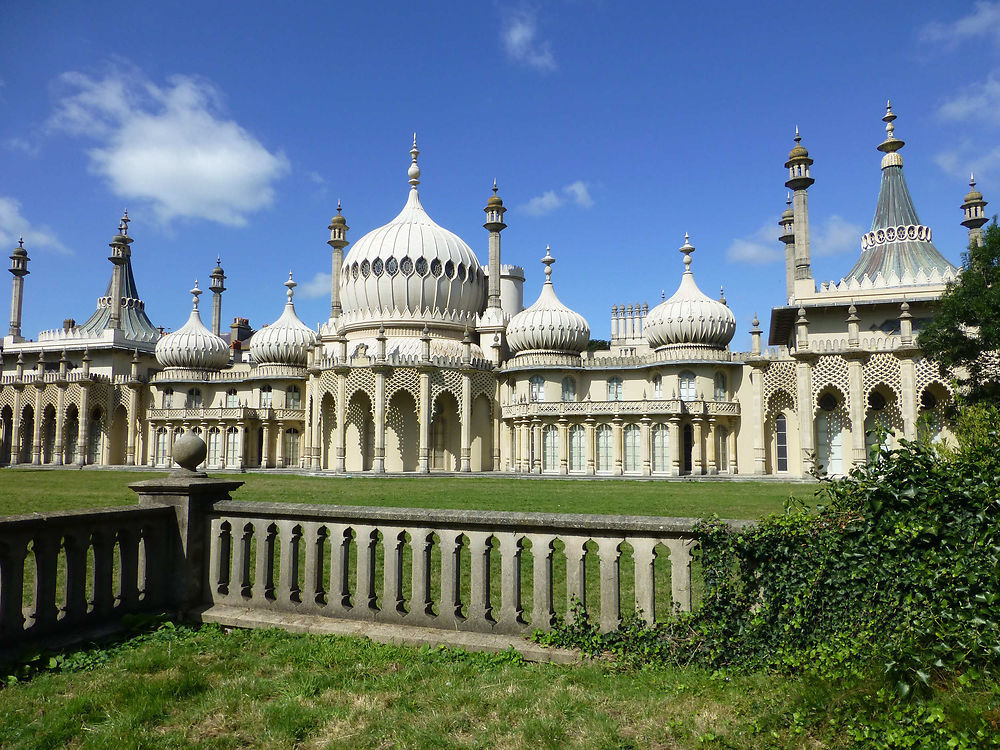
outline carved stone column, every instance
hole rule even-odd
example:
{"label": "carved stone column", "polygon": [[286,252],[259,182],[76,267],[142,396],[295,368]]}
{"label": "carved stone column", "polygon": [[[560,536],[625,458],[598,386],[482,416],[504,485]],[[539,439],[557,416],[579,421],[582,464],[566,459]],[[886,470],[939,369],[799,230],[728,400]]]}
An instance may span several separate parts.
{"label": "carved stone column", "polygon": [[470,472],[472,403],[471,394],[471,373],[467,370],[462,372],[462,396],[460,417],[461,421],[461,439],[460,472]]}

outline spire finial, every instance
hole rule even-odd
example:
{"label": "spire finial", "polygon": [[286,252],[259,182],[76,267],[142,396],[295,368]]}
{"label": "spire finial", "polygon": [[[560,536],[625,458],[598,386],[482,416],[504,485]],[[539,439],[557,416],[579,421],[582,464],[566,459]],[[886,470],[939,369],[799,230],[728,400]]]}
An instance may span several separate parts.
{"label": "spire finial", "polygon": [[546,254],[541,261],[545,266],[545,271],[546,279],[545,284],[551,284],[551,276],[552,272],[551,265],[556,261],[551,255],[550,247],[547,243],[546,250]]}
{"label": "spire finial", "polygon": [[696,249],[689,243],[689,235],[686,231],[685,236],[685,241],[683,246],[679,248],[679,251],[684,254],[685,273],[690,273],[690,266],[692,261],[691,254]]}
{"label": "spire finial", "polygon": [[23,245],[24,239],[23,241],[23,236],[20,236],[18,242],[19,248],[23,249]]}
{"label": "spire finial", "polygon": [[720,296],[719,300],[722,304],[727,305],[727,302],[724,291],[724,286],[720,286]]}
{"label": "spire finial", "polygon": [[755,328],[759,327],[760,323],[757,312],[755,310],[753,318],[751,322],[753,327]]}
{"label": "spire finial", "polygon": [[802,139],[800,133],[798,125],[796,125],[795,128],[795,135],[793,140],[797,143],[797,144],[801,142]]}
{"label": "spire finial", "polygon": [[786,206],[790,206],[792,205],[792,201],[790,191],[786,191]]}
{"label": "spire finial", "polygon": [[337,214],[341,216],[342,208],[341,199],[339,198],[338,199],[337,210]]}
{"label": "spire finial", "polygon": [[497,181],[496,178],[494,178],[492,190],[495,196],[496,195],[498,191]]}
{"label": "spire finial", "polygon": [[420,152],[417,146],[417,136],[415,131],[413,137],[413,144],[410,152],[412,160],[411,164],[408,170],[409,183],[412,189],[416,189],[420,181],[421,172],[418,163],[418,156]]}
{"label": "spire finial", "polygon": [[199,297],[203,292],[199,287],[197,278],[194,283],[194,287],[190,291],[193,297],[193,309],[198,310],[199,301]]}
{"label": "spire finial", "polygon": [[291,269],[289,272],[288,280],[284,282],[284,286],[286,286],[287,290],[286,294],[288,299],[288,303],[291,304],[293,299],[294,291],[293,291],[297,284],[293,279],[293,275]]}
{"label": "spire finial", "polygon": [[974,176],[974,175],[975,174],[970,172],[970,181],[969,183],[970,187],[975,187],[976,183]]}
{"label": "spire finial", "polygon": [[120,223],[119,228],[119,233],[127,236],[128,229],[128,225],[131,221],[128,215],[127,208],[123,212],[123,216]]}

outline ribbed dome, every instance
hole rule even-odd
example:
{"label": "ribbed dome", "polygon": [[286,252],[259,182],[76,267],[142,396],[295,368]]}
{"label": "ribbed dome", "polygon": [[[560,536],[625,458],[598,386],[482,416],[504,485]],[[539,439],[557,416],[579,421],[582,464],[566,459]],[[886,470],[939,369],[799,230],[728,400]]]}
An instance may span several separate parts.
{"label": "ribbed dome", "polygon": [[402,210],[391,222],[370,232],[358,240],[345,259],[341,275],[343,312],[340,321],[344,331],[381,325],[411,325],[421,328],[426,323],[448,326],[460,330],[475,324],[475,317],[482,308],[486,291],[485,275],[473,250],[456,235],[435,223],[423,208],[417,189],[421,172],[417,164],[418,149],[414,140],[411,165],[408,172],[411,187],[407,201]]}
{"label": "ribbed dome", "polygon": [[589,341],[590,331],[588,323],[582,316],[565,306],[556,296],[551,279],[551,266],[555,261],[548,246],[542,262],[545,266],[546,279],[539,297],[535,303],[512,317],[507,327],[507,337],[510,348],[514,353],[539,352],[579,353],[585,349]]}
{"label": "ribbed dome", "polygon": [[252,336],[249,343],[250,354],[255,364],[276,364],[305,366],[309,351],[318,341],[318,335],[297,317],[293,302],[294,289],[297,285],[289,272],[289,278],[284,284],[287,288],[287,302],[281,316],[273,324],[263,327]]}
{"label": "ribbed dome", "polygon": [[731,310],[723,302],[711,299],[699,290],[690,269],[691,255],[695,248],[689,244],[687,234],[684,245],[679,249],[684,255],[685,270],[677,291],[668,299],[649,312],[645,324],[645,334],[650,347],[654,349],[677,345],[692,345],[724,348],[729,344],[735,332],[735,318]]}
{"label": "ribbed dome", "polygon": [[198,306],[198,296],[202,294],[196,282],[191,292],[193,296],[193,307],[188,321],[177,331],[162,336],[156,343],[155,352],[158,363],[167,368],[179,368],[199,370],[216,370],[226,366],[230,358],[229,347],[224,340],[207,329],[201,321]]}

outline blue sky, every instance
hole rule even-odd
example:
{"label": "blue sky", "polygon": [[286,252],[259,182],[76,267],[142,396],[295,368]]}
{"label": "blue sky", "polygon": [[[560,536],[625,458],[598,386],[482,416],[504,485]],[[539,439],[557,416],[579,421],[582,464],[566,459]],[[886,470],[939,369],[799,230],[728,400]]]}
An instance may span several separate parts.
{"label": "blue sky", "polygon": [[545,3],[235,3],[0,2],[0,166],[0,246],[6,251],[23,232],[32,260],[26,284],[24,330],[27,335],[90,315],[110,273],[107,246],[124,207],[130,209],[134,269],[152,321],[171,330],[185,322],[193,279],[206,284],[218,253],[229,277],[223,320],[244,314],[256,328],[280,315],[289,268],[299,281],[298,314],[311,325],[327,318],[328,222],[342,198],[352,241],[392,218],[405,202],[411,133],[418,131],[424,205],[435,221],[457,233],[487,261],[482,210],[495,177],[508,209],[503,260],[527,268],[526,304],[539,293],[545,244],[557,259],[553,279],[562,301],[588,317],[594,338],[608,337],[611,304],[659,300],[675,291],[683,266],[676,250],[690,231],[697,282],[708,295],[724,286],[739,325],[733,348],[748,348],[749,318],[784,300],[784,267],[775,224],[785,201],[783,165],[797,124],[815,161],[810,201],[815,277],[838,280],[853,265],[876,204],[885,99],[892,98],[911,193],[940,250],[956,264],[967,240],[959,208],[972,168],[987,199],[1000,207],[1000,2],[704,3],[551,0]]}

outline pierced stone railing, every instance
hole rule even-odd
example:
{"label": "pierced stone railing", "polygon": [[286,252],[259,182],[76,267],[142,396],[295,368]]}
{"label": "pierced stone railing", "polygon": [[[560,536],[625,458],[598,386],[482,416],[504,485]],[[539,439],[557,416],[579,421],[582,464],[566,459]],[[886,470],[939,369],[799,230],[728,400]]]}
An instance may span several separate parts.
{"label": "pierced stone railing", "polygon": [[685,401],[675,398],[669,399],[625,400],[613,401],[582,401],[570,402],[552,401],[528,402],[504,405],[501,409],[501,415],[503,419],[555,416],[579,417],[600,416],[683,415],[717,415],[740,416],[740,406],[738,402],[693,400]]}
{"label": "pierced stone railing", "polygon": [[[649,622],[692,607],[691,553],[698,542],[693,519],[546,514],[224,502],[215,504],[207,514],[211,537],[207,599],[213,604],[452,630],[513,634],[552,627],[556,614],[570,615],[575,599],[606,632],[622,622],[623,592],[632,595],[623,604]],[[621,566],[625,545],[632,569],[627,571]],[[556,600],[557,588],[565,593],[565,601]]]}
{"label": "pierced stone railing", "polygon": [[132,507],[0,517],[0,649],[43,636],[66,635],[118,619],[125,613],[158,609],[164,606],[164,544],[176,522],[172,509],[164,507]]}

